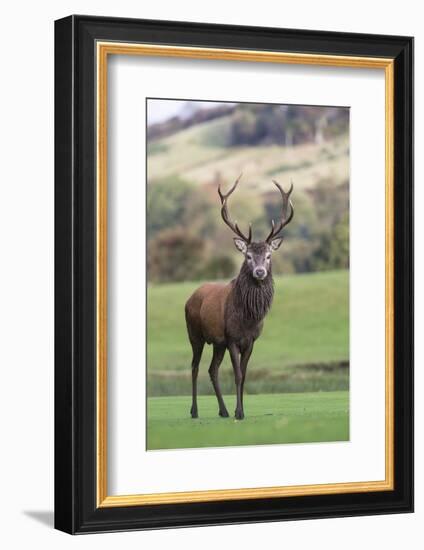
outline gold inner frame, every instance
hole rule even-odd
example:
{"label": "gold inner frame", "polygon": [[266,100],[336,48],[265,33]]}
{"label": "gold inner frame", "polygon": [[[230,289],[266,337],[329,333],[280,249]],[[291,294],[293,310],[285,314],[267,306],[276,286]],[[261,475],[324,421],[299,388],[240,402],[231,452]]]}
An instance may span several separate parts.
{"label": "gold inner frame", "polygon": [[[394,414],[393,407],[394,385],[394,224],[394,140],[393,136],[394,98],[394,60],[389,58],[378,58],[241,50],[157,45],[98,41],[96,45],[97,65],[97,256],[97,415],[97,507],[110,507],[231,500],[381,491],[394,490]],[[164,493],[156,493],[109,496],[107,492],[107,63],[109,55],[129,55],[207,59],[238,61],[381,69],[385,71],[385,266],[385,463],[385,480],[375,481],[268,487]]]}

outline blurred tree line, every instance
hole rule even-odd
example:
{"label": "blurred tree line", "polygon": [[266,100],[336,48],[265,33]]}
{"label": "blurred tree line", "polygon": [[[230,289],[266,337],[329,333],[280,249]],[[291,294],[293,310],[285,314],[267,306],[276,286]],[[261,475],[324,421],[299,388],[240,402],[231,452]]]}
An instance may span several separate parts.
{"label": "blurred tree line", "polygon": [[[219,176],[207,185],[196,186],[177,177],[171,177],[149,184],[147,196],[147,224],[148,246],[147,250],[148,280],[152,282],[163,282],[229,278],[237,273],[243,259],[233,246],[232,234],[222,221],[220,214],[220,203],[217,192],[219,180]],[[327,180],[322,180],[312,189],[305,192],[294,192],[295,214],[294,220],[285,231],[286,240],[279,252],[273,254],[273,270],[275,274],[308,272],[349,267],[349,190],[347,182],[337,185]],[[271,219],[279,220],[281,205],[280,195],[273,190],[261,196],[244,194],[235,195],[230,206],[232,215],[244,227],[251,220],[255,240],[262,240],[269,232]]]}
{"label": "blurred tree line", "polygon": [[290,105],[254,104],[239,104],[233,115],[230,136],[230,145],[255,145],[274,144],[288,146],[312,142],[319,143],[344,133],[348,130],[349,118],[349,110],[345,108],[334,109],[326,107]]}
{"label": "blurred tree line", "polygon": [[187,116],[175,116],[163,122],[149,125],[147,129],[147,137],[151,147],[155,140],[170,136],[182,130],[203,122],[218,118],[227,117],[229,124],[228,132],[220,137],[226,142],[222,146],[257,145],[274,144],[288,146],[312,142],[319,143],[344,133],[348,130],[349,118],[349,109],[313,106],[239,103],[235,105],[223,103],[221,105],[208,109],[196,109]]}

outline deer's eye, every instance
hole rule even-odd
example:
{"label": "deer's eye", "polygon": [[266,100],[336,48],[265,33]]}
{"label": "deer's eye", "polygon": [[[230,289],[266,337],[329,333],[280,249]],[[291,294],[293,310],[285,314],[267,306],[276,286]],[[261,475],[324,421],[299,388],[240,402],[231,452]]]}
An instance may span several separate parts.
{"label": "deer's eye", "polygon": [[247,254],[246,256],[248,261],[252,260],[252,255],[251,254]]}
{"label": "deer's eye", "polygon": [[266,256],[266,260],[270,260],[271,256],[272,255],[268,253]]}

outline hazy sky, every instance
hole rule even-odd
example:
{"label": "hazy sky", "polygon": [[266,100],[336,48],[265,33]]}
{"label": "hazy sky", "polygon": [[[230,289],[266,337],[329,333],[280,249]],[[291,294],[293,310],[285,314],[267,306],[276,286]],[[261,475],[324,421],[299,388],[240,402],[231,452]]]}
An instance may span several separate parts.
{"label": "hazy sky", "polygon": [[174,100],[152,99],[148,99],[147,108],[148,125],[150,125],[158,122],[162,122],[172,117],[189,108],[189,103],[199,109],[203,109],[212,108],[220,104],[219,102],[205,101],[194,101]]}

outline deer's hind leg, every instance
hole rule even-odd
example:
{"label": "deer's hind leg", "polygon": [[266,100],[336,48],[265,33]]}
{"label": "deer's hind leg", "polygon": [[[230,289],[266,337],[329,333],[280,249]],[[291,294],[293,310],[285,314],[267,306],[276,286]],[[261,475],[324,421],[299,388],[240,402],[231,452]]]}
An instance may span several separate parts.
{"label": "deer's hind leg", "polygon": [[197,393],[197,382],[199,367],[200,362],[205,342],[202,337],[196,338],[190,333],[190,342],[192,347],[193,353],[192,361],[191,365],[192,373],[192,405],[190,413],[192,418],[198,418]]}
{"label": "deer's hind leg", "polygon": [[219,409],[219,415],[222,417],[228,417],[229,415],[225,405],[219,383],[218,375],[219,369],[225,354],[226,348],[225,343],[224,345],[214,344],[213,349],[213,355],[211,363],[209,369],[209,373],[212,384],[218,401]]}

